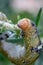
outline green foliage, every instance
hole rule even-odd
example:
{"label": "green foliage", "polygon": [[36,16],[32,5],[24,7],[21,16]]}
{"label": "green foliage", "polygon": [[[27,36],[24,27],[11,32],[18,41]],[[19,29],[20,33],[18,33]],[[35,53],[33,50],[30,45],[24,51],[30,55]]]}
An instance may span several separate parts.
{"label": "green foliage", "polygon": [[8,38],[6,40],[9,44],[9,42],[19,44],[23,45],[24,41],[24,39],[22,37],[20,33],[20,30],[19,29],[15,29],[14,33],[12,33],[12,35]]}
{"label": "green foliage", "polygon": [[40,9],[37,16],[36,22],[36,26],[38,26],[41,15],[42,9],[41,7]]}

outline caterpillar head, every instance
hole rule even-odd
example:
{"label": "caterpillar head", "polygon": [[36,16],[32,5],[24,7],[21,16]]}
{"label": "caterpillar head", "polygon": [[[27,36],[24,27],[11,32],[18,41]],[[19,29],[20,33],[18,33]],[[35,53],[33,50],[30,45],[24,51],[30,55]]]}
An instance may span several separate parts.
{"label": "caterpillar head", "polygon": [[17,24],[19,28],[21,28],[23,30],[27,30],[25,29],[31,28],[31,21],[29,20],[30,19],[25,18],[21,19],[19,22],[18,20],[18,24]]}

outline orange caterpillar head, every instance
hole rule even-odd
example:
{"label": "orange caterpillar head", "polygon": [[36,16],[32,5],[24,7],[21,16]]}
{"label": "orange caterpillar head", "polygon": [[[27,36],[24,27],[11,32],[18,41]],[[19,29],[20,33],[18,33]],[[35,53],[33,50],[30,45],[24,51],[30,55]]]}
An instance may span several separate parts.
{"label": "orange caterpillar head", "polygon": [[24,18],[19,21],[18,22],[17,26],[18,24],[18,28],[19,27],[23,30],[25,30],[31,27],[31,21],[29,19],[25,18]]}

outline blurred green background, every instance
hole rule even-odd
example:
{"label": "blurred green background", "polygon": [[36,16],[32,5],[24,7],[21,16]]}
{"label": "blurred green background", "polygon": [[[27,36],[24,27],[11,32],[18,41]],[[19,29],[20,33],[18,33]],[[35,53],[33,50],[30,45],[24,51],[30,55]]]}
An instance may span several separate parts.
{"label": "blurred green background", "polygon": [[[16,23],[18,20],[21,19],[25,17],[25,18],[28,18],[34,21],[34,22],[36,22],[37,16],[40,9],[40,8],[42,8],[42,11],[40,16],[39,23],[37,27],[39,31],[41,40],[43,41],[43,0],[28,0],[26,1],[26,0],[22,0],[22,3],[21,0],[19,0],[17,1],[17,0],[15,1],[15,0],[0,0],[0,12],[2,12],[5,13],[9,20],[12,20],[13,23]],[[12,64],[6,57],[3,56],[3,54],[0,53],[0,65],[14,65],[14,64]],[[43,65],[43,48],[40,55],[40,57],[32,65]],[[23,1],[25,2],[25,5],[22,6],[23,3]],[[28,1],[28,4],[30,3],[30,5],[26,5],[27,4],[26,2]],[[21,5],[18,5],[18,2],[20,4],[21,3]],[[14,4],[14,8],[12,4]],[[27,6],[27,9],[25,8]],[[21,6],[20,8],[19,6]],[[24,8],[22,8],[23,6]],[[33,4],[35,4],[33,5]],[[34,6],[32,7],[32,6]],[[31,7],[29,8],[29,7]],[[19,2],[20,1],[20,2]],[[17,5],[17,6],[16,6]],[[18,6],[18,7],[17,6]]]}

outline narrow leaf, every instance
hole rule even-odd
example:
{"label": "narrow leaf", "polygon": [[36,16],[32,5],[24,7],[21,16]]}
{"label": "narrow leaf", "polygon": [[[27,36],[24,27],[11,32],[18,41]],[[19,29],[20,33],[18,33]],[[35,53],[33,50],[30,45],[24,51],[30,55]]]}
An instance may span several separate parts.
{"label": "narrow leaf", "polygon": [[41,7],[40,9],[37,16],[36,21],[36,26],[38,26],[41,15],[42,9]]}

